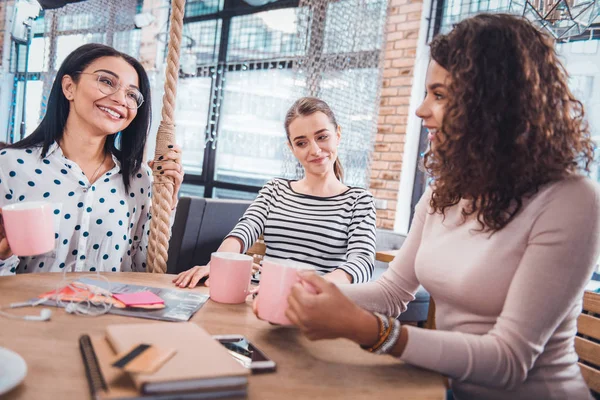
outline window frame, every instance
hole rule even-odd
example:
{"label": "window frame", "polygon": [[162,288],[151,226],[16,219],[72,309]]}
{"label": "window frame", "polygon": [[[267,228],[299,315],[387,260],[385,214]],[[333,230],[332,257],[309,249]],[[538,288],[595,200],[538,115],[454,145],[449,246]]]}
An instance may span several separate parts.
{"label": "window frame", "polygon": [[[251,6],[239,0],[224,0],[223,9],[214,13],[188,17],[184,17],[184,26],[189,23],[221,19],[221,28],[217,62],[217,66],[209,66],[209,76],[217,76],[211,79],[211,103],[205,128],[211,127],[211,133],[219,132],[220,120],[218,109],[225,101],[226,94],[222,82],[229,71],[252,71],[258,69],[263,69],[266,62],[272,63],[274,61],[248,59],[232,61],[227,61],[227,53],[230,35],[231,20],[235,17],[250,15],[273,10],[295,8],[299,6],[300,0],[279,0],[260,6]],[[184,183],[204,186],[204,198],[213,198],[215,189],[224,189],[257,193],[263,185],[241,184],[221,181],[215,178],[217,163],[217,154],[219,143],[217,139],[216,143],[206,143],[201,174],[186,173]],[[321,58],[342,59],[346,58],[362,57],[366,54],[374,52],[380,57],[380,49],[341,53],[323,53],[323,45],[325,29],[311,29],[311,36],[315,32],[322,32],[322,37],[310,41],[313,47],[306,49],[306,57],[314,56],[314,53],[318,51]],[[295,59],[284,61],[279,61],[281,67],[285,69],[293,69]],[[317,77],[316,92],[307,94],[317,96],[320,81]],[[218,67],[222,68],[223,74],[213,74]],[[198,72],[206,69],[207,65],[198,65]],[[208,130],[206,129],[198,134],[203,134]],[[337,65],[333,62],[327,65]],[[215,98],[220,100],[215,103]]]}

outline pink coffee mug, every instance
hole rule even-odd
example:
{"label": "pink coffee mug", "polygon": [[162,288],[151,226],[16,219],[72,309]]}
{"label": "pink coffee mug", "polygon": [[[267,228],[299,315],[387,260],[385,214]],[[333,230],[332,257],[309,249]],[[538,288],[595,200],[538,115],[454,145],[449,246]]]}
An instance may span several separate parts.
{"label": "pink coffee mug", "polygon": [[303,265],[287,260],[280,260],[274,261],[268,260],[264,260],[262,264],[259,293],[257,299],[257,310],[259,318],[276,324],[287,325],[291,325],[291,322],[285,315],[288,305],[287,299],[290,294],[293,285],[301,280],[298,275],[299,271],[314,270],[315,268]]}
{"label": "pink coffee mug", "polygon": [[54,249],[55,241],[53,207],[50,203],[42,202],[22,202],[2,207],[2,216],[5,233],[11,250],[16,256],[32,256],[46,253]]}
{"label": "pink coffee mug", "polygon": [[210,283],[209,290],[211,299],[219,303],[236,304],[244,303],[247,295],[251,293],[249,288],[252,270],[253,260],[251,256],[237,253],[221,252],[216,252],[211,254],[210,269]]}

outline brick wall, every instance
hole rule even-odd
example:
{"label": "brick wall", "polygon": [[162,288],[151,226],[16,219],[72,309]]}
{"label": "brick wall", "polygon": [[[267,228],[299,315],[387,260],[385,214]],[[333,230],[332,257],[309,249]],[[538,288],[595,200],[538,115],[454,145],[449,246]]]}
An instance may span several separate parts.
{"label": "brick wall", "polygon": [[390,0],[386,28],[387,34],[382,88],[378,124],[378,128],[372,160],[370,189],[377,200],[377,227],[385,229],[393,229],[402,164],[411,90],[422,7],[422,0]]}
{"label": "brick wall", "polygon": [[146,70],[152,70],[156,69],[156,60],[158,41],[156,35],[160,32],[161,16],[163,1],[161,0],[145,0],[143,4],[143,13],[151,13],[156,19],[149,25],[143,28],[142,27],[142,32],[139,56],[140,61]]}
{"label": "brick wall", "polygon": [[2,64],[4,47],[4,42],[5,34],[10,34],[5,30],[9,29],[8,23],[7,8],[8,6],[7,1],[0,1],[0,65]]}

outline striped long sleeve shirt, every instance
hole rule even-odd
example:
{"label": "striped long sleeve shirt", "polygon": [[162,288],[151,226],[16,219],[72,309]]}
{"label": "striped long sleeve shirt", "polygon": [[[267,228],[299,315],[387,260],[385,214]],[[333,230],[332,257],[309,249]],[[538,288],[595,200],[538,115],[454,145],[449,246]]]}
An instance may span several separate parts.
{"label": "striped long sleeve shirt", "polygon": [[262,234],[266,245],[265,259],[284,259],[315,267],[317,272],[323,274],[340,269],[351,275],[353,283],[363,283],[370,280],[374,268],[376,233],[376,213],[372,195],[362,188],[351,188],[340,194],[329,197],[316,197],[295,192],[291,187],[290,181],[283,179],[273,179],[261,189],[258,196],[228,236],[239,238],[243,243],[244,254]]}

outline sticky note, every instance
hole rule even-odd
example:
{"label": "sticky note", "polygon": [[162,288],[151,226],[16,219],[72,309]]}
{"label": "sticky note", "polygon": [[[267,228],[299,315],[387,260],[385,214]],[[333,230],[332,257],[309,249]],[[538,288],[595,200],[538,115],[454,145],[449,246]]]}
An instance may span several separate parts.
{"label": "sticky note", "polygon": [[113,294],[113,297],[125,304],[127,306],[145,305],[158,304],[164,304],[164,300],[152,292],[148,291],[141,291],[143,292],[127,293],[123,293]]}

